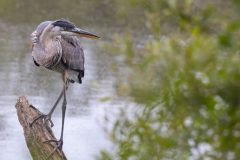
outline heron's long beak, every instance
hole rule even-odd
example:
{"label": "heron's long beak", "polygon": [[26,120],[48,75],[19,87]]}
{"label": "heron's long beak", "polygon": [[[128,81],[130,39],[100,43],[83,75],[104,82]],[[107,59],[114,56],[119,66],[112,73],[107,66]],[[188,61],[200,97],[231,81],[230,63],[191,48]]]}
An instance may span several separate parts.
{"label": "heron's long beak", "polygon": [[73,33],[73,35],[83,37],[94,39],[96,39],[100,38],[100,37],[94,34],[84,30],[78,28],[74,28],[68,31],[69,32]]}

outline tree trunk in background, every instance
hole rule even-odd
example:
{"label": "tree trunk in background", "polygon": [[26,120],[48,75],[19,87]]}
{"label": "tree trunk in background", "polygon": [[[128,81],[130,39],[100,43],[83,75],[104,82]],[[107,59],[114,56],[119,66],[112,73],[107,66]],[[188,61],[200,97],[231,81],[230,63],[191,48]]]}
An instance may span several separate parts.
{"label": "tree trunk in background", "polygon": [[29,150],[33,159],[34,160],[47,160],[48,157],[48,160],[67,160],[63,152],[62,152],[58,149],[54,152],[52,156],[50,158],[49,156],[53,151],[57,144],[53,142],[49,143],[43,143],[44,141],[51,140],[56,140],[56,139],[51,129],[50,125],[46,124],[44,124],[42,119],[37,120],[33,125],[34,126],[30,127],[30,123],[37,117],[42,114],[41,113],[41,112],[31,105],[29,103],[26,97],[22,96],[18,98],[16,105],[17,113],[19,121],[23,128],[25,139]]}

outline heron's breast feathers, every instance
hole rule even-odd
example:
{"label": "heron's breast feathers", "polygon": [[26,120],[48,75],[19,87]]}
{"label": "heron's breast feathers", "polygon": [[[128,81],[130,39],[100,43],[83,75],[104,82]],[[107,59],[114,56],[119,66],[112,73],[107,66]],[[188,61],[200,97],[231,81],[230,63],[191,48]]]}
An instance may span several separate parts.
{"label": "heron's breast feathers", "polygon": [[36,63],[47,68],[51,68],[60,63],[62,56],[62,49],[61,45],[59,41],[54,41],[56,42],[49,43],[45,45],[45,47],[37,45],[39,44],[34,45],[32,52],[32,55]]}

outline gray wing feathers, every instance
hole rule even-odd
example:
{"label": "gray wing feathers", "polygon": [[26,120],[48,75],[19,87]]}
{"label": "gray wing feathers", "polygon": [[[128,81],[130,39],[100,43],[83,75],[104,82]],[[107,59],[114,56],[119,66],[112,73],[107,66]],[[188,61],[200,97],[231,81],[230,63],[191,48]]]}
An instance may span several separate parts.
{"label": "gray wing feathers", "polygon": [[62,49],[62,59],[67,68],[70,69],[80,72],[84,71],[84,53],[79,41],[78,38],[74,37],[63,36],[61,41]]}

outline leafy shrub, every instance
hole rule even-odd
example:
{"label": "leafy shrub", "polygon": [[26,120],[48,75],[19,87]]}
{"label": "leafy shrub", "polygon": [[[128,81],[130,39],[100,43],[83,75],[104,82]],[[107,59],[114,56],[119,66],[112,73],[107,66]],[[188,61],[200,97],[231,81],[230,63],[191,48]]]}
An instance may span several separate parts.
{"label": "leafy shrub", "polygon": [[99,159],[133,159],[142,160],[151,159],[155,160],[162,159],[202,159],[206,158],[213,159],[240,159],[240,111],[240,81],[239,26],[239,19],[235,18],[235,14],[239,14],[234,8],[234,3],[225,1],[208,3],[207,2],[186,0],[184,1],[168,1],[166,0],[142,1],[130,0],[126,5],[121,1],[114,0],[120,4],[121,11],[126,12],[132,8],[131,12],[141,10],[144,14],[144,19],[146,32],[153,36],[141,35],[141,41],[134,38],[135,30],[124,35],[117,35],[107,48],[111,48],[110,52],[114,51],[123,54],[125,63],[132,69],[123,81],[119,80],[118,85],[124,84],[128,88],[126,94],[130,94],[136,102],[143,104],[135,114],[134,120],[131,119],[122,111],[112,130],[109,134],[112,140],[118,147],[116,152],[103,151]]}

